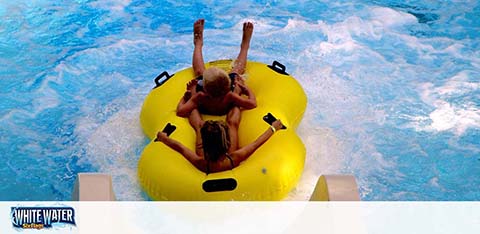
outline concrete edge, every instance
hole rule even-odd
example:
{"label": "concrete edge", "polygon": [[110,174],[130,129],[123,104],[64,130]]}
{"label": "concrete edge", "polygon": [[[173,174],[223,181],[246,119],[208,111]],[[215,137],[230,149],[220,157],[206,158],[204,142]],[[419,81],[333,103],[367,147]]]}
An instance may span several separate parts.
{"label": "concrete edge", "polygon": [[107,174],[99,173],[78,173],[73,190],[72,197],[72,201],[116,201],[115,195],[113,189],[112,179],[111,175]]}
{"label": "concrete edge", "polygon": [[357,184],[354,175],[322,175],[318,180],[315,188],[309,201],[360,201],[360,198]]}

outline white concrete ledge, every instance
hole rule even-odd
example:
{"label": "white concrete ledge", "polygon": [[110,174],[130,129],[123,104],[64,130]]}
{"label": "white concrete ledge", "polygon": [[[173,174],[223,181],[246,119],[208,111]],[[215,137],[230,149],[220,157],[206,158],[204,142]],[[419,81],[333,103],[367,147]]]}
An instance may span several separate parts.
{"label": "white concrete ledge", "polygon": [[116,199],[113,190],[112,179],[109,174],[93,173],[79,173],[75,182],[72,197],[72,201],[115,201]]}
{"label": "white concrete ledge", "polygon": [[356,181],[354,176],[350,175],[322,175],[318,180],[317,184],[311,197],[309,201],[360,201],[360,198]]}

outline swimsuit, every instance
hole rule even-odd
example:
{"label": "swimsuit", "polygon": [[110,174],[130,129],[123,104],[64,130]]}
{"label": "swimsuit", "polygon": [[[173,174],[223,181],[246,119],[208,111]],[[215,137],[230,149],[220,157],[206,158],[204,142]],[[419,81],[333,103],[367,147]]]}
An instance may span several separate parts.
{"label": "swimsuit", "polygon": [[[232,171],[234,167],[234,163],[233,160],[229,155],[227,152],[225,155],[229,160],[231,164],[231,169]],[[210,161],[208,159],[207,161],[206,174],[208,175],[210,173],[210,169],[209,165]]]}

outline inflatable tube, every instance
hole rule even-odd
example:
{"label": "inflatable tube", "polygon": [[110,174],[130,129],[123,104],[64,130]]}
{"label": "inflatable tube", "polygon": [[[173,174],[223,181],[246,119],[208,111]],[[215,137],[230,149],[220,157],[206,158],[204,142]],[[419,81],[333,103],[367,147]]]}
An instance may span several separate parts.
{"label": "inflatable tube", "polygon": [[[170,136],[194,151],[195,141],[195,133],[187,118],[176,117],[176,107],[185,90],[186,83],[195,77],[192,68],[182,70],[171,76],[165,72],[156,78],[157,87],[152,90],[145,99],[140,116],[140,122],[145,133],[152,140],[143,151],[138,164],[138,175],[141,186],[153,200],[282,200],[298,181],[303,170],[306,151],[302,142],[295,132],[306,107],[306,96],[302,88],[296,80],[285,72],[285,67],[276,61],[271,65],[248,61],[246,68],[245,76],[247,86],[255,93],[257,100],[257,108],[242,111],[242,117],[239,129],[239,143],[240,147],[250,143],[263,133],[269,126],[261,119],[265,114],[270,113],[282,120],[287,129],[278,131],[263,145],[246,160],[232,170],[209,174],[200,171],[181,155],[162,143],[153,141],[157,132],[162,130],[168,122],[178,127]],[[206,67],[215,66],[230,72],[232,60],[220,60],[206,63]],[[203,115],[203,119],[221,119],[225,120],[225,116],[215,116]]]}

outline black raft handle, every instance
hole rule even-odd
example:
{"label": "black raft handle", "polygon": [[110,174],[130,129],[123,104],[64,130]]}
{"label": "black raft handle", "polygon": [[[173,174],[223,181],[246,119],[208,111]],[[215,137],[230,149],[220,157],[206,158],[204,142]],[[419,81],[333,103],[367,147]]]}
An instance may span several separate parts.
{"label": "black raft handle", "polygon": [[[170,123],[167,123],[167,124],[162,131],[162,132],[167,134],[167,136],[169,136],[176,130],[176,126]],[[153,141],[156,142],[161,141],[157,138]]]}
{"label": "black raft handle", "polygon": [[282,64],[279,62],[275,60],[276,61],[273,61],[272,65],[267,65],[268,67],[278,73],[285,75],[289,75],[286,71],[286,67]]}
{"label": "black raft handle", "polygon": [[210,180],[205,181],[202,185],[202,189],[206,192],[214,192],[231,191],[235,190],[237,186],[237,182],[235,179],[231,178],[226,178],[222,179],[218,179]]}
{"label": "black raft handle", "polygon": [[173,75],[175,74],[169,75],[167,71],[165,71],[163,72],[154,79],[154,81],[156,85],[154,88],[154,89],[162,85],[169,79],[174,76]]}
{"label": "black raft handle", "polygon": [[[267,113],[264,117],[263,115],[263,120],[271,126],[273,123],[274,122],[277,120],[276,117],[274,117],[271,113]],[[286,126],[283,125],[281,129],[286,129]]]}
{"label": "black raft handle", "polygon": [[162,131],[163,132],[167,134],[167,136],[169,136],[176,130],[176,126],[170,123],[167,123],[167,124]]}

